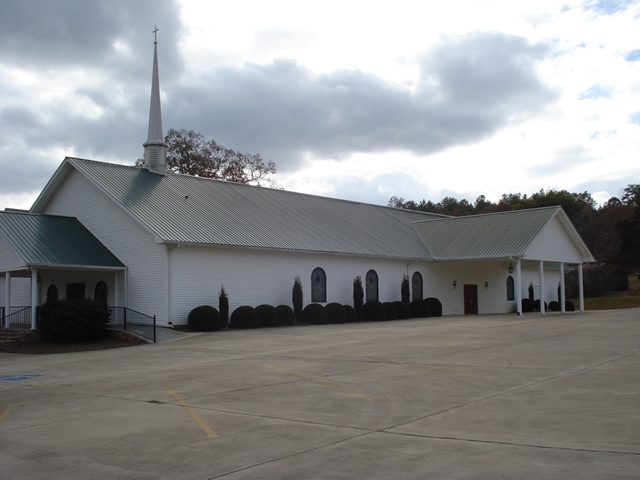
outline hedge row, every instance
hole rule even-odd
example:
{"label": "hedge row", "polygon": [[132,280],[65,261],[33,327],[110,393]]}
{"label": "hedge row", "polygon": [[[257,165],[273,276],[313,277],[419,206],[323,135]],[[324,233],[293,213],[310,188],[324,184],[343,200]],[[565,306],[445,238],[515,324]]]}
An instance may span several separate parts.
{"label": "hedge row", "polygon": [[[442,305],[436,298],[430,298],[414,302],[410,305],[400,301],[382,303],[377,301],[367,302],[362,309],[362,321],[380,321],[402,319],[408,319],[412,317],[442,316]],[[238,307],[231,315],[228,328],[243,329],[249,329],[263,327],[289,326],[296,324],[294,311],[289,305],[280,305],[276,307],[264,304],[256,307],[246,306]],[[310,303],[302,310],[300,323],[316,325],[353,323],[357,321],[356,309],[352,306],[335,303],[330,303],[325,306],[317,303]],[[223,323],[218,310],[211,306],[201,306],[193,309],[188,318],[188,327],[194,331],[214,331],[223,329]]]}

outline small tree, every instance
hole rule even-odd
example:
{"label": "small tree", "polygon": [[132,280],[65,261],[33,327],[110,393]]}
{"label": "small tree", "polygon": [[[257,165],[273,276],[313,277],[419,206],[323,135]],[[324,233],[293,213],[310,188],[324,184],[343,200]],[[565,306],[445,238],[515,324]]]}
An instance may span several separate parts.
{"label": "small tree", "polygon": [[227,294],[223,285],[221,288],[219,295],[219,311],[223,326],[227,326],[229,319],[229,303]]}
{"label": "small tree", "polygon": [[299,276],[296,276],[294,282],[292,293],[292,300],[295,318],[298,323],[302,320],[303,304],[303,290],[301,281]]}
{"label": "small tree", "polygon": [[404,274],[403,273],[403,278],[401,284],[401,299],[403,303],[409,304],[410,302],[410,288],[409,279],[408,275]]}
{"label": "small tree", "polygon": [[528,296],[529,300],[533,303],[535,299],[534,296],[534,288],[532,282],[530,282],[530,284],[528,288]]}
{"label": "small tree", "polygon": [[356,320],[361,321],[363,317],[363,304],[364,294],[361,277],[359,275],[355,277],[353,283],[353,295],[354,307],[356,315]]}

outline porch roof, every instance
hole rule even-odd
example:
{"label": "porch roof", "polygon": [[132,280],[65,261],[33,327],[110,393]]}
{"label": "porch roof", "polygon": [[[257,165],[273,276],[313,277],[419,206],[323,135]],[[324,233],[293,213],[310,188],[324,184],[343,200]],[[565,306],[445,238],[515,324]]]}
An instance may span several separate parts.
{"label": "porch roof", "polygon": [[25,267],[125,269],[126,267],[120,260],[75,218],[69,217],[35,214],[11,211],[0,212],[0,233],[9,245],[20,258]]}

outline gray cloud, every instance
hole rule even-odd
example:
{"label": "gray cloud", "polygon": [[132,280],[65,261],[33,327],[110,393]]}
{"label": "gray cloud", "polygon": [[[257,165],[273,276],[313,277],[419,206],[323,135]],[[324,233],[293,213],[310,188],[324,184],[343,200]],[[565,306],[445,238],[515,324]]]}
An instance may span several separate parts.
{"label": "gray cloud", "polygon": [[451,40],[418,58],[420,77],[414,89],[395,84],[369,73],[358,70],[341,70],[318,76],[293,60],[281,59],[266,65],[247,64],[242,67],[215,67],[195,86],[180,88],[171,95],[180,101],[167,107],[166,123],[176,127],[195,129],[235,149],[259,152],[285,168],[295,168],[303,151],[339,159],[353,152],[375,152],[401,149],[424,155],[458,144],[478,141],[508,125],[522,121],[543,111],[555,98],[555,94],[540,82],[535,71],[536,62],[546,55],[547,47],[528,44],[523,38],[500,34],[476,34]]}

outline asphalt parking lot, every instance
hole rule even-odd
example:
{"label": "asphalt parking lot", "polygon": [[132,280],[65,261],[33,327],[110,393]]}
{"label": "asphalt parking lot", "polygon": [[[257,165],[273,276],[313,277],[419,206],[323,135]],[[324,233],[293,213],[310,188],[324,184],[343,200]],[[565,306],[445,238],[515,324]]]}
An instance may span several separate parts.
{"label": "asphalt parking lot", "polygon": [[462,316],[377,323],[277,328],[189,335],[157,344],[109,350],[50,355],[0,354],[0,479],[9,479],[351,479],[640,479],[640,309],[549,315]]}

